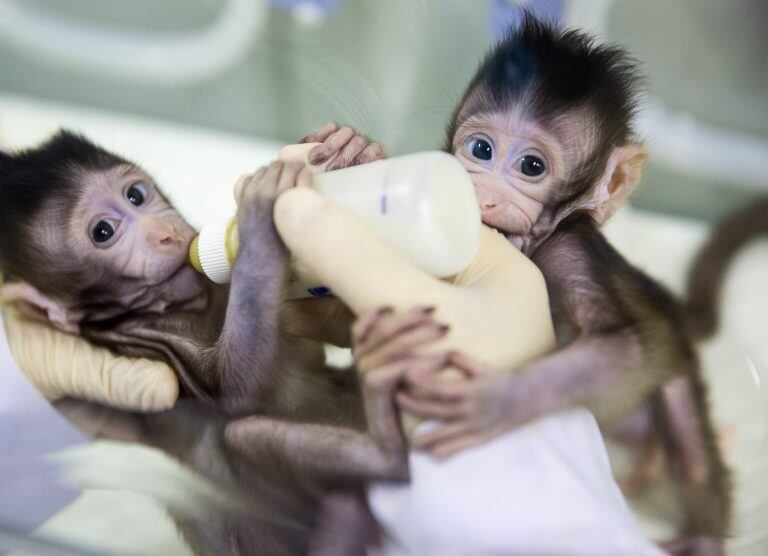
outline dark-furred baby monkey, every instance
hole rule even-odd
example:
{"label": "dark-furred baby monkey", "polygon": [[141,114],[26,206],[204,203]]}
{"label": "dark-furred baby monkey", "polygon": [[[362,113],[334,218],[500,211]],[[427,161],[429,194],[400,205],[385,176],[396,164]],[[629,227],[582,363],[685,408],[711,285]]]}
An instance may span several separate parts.
{"label": "dark-furred baby monkey", "polygon": [[[462,360],[467,381],[445,382],[430,372],[409,373],[405,379],[412,389],[398,394],[399,407],[423,417],[445,420],[441,426],[413,440],[413,445],[443,456],[484,441],[539,416],[573,406],[589,407],[607,431],[637,429],[641,437],[661,436],[686,514],[683,536],[666,547],[674,553],[719,554],[729,526],[730,478],[717,450],[696,355],[687,331],[683,310],[668,291],[622,258],[599,232],[599,226],[610,217],[638,184],[646,154],[632,130],[639,82],[634,61],[620,48],[597,45],[589,35],[575,31],[562,32],[526,14],[524,21],[488,54],[472,79],[448,126],[445,149],[453,153],[469,172],[474,183],[484,222],[500,231],[542,269],[549,290],[560,350],[513,373],[496,372],[479,362]],[[323,132],[309,137],[311,141],[324,140]]]}
{"label": "dark-furred baby monkey", "polygon": [[[333,554],[361,552],[365,537],[363,527],[343,530],[331,525],[358,505],[365,479],[402,480],[407,479],[407,449],[394,408],[392,370],[367,369],[359,386],[355,373],[324,372],[322,346],[291,331],[309,329],[297,321],[302,311],[295,308],[286,313],[282,294],[287,276],[288,254],[274,227],[272,217],[273,202],[282,191],[311,182],[311,173],[300,163],[274,163],[250,176],[241,193],[237,218],[241,240],[230,287],[210,284],[187,264],[187,250],[194,232],[143,169],[72,133],[61,132],[40,147],[0,157],[0,268],[10,281],[4,285],[4,298],[14,300],[19,308],[123,354],[142,355],[165,360],[177,371],[186,396],[172,410],[161,414],[136,416],[71,401],[61,405],[84,426],[103,435],[142,441],[166,451],[252,504],[235,512],[209,511],[203,520],[178,519],[191,546],[199,553]],[[441,338],[441,327],[428,320],[428,311],[415,309],[411,317],[427,338]],[[355,338],[358,350],[388,361],[384,346],[368,346],[364,331]],[[248,446],[238,441],[246,433]],[[433,356],[427,366],[440,364]]]}
{"label": "dark-furred baby monkey", "polygon": [[500,230],[541,268],[548,286],[561,349],[514,374],[488,374],[478,364],[475,379],[460,385],[444,385],[426,376],[413,377],[413,383],[428,399],[402,395],[401,406],[422,415],[449,419],[448,424],[417,441],[421,447],[463,445],[477,437],[488,436],[547,413],[579,404],[590,408],[608,431],[640,410],[643,403],[651,403],[646,426],[658,426],[686,513],[684,541],[669,547],[680,552],[717,553],[729,527],[729,477],[716,448],[696,355],[688,336],[681,308],[668,291],[631,265],[610,246],[597,227],[613,214],[638,183],[646,153],[635,139],[632,124],[637,98],[638,81],[634,62],[619,48],[596,45],[591,37],[576,31],[562,32],[527,16],[519,30],[511,32],[481,63],[448,127],[446,148],[455,154],[473,178],[484,222]]}

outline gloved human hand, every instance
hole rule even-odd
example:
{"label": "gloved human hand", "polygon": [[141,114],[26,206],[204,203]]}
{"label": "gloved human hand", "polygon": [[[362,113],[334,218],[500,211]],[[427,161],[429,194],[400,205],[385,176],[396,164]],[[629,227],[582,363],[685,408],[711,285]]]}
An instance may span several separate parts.
{"label": "gloved human hand", "polygon": [[[535,265],[497,232],[485,226],[482,231],[479,250],[471,265],[448,282],[439,280],[418,269],[403,256],[373,234],[364,224],[335,204],[308,187],[287,191],[276,201],[275,222],[279,233],[296,258],[323,283],[327,285],[359,316],[384,305],[400,311],[416,306],[435,306],[434,319],[449,326],[450,330],[443,338],[424,347],[424,352],[459,351],[496,369],[511,371],[555,348],[555,340],[544,279]],[[446,374],[446,379],[466,376],[458,369]]]}
{"label": "gloved human hand", "polygon": [[29,318],[10,308],[5,308],[2,314],[9,346],[16,363],[39,391],[51,401],[66,397],[81,398],[122,409],[145,412],[161,411],[173,406],[178,396],[179,388],[175,374],[167,365],[150,359],[118,356],[105,349],[94,346],[77,336],[58,331],[44,323]]}

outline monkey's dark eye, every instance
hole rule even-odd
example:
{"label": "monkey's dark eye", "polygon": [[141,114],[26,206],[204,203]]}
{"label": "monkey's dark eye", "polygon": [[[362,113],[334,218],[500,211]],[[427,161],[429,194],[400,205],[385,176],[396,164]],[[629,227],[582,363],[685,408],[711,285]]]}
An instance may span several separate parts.
{"label": "monkey's dark eye", "polygon": [[539,177],[546,171],[546,167],[543,161],[539,158],[533,155],[524,155],[520,160],[520,165],[519,167],[522,174],[529,177]]}
{"label": "monkey's dark eye", "polygon": [[147,192],[146,187],[142,184],[134,184],[129,187],[126,191],[126,197],[130,203],[136,206],[143,204],[147,196]]}
{"label": "monkey's dark eye", "polygon": [[493,152],[491,145],[486,141],[482,139],[474,139],[470,144],[471,155],[478,159],[483,160],[489,160],[492,158]]}
{"label": "monkey's dark eye", "polygon": [[95,226],[92,231],[92,237],[95,243],[104,243],[108,241],[112,238],[115,232],[114,226],[111,222],[104,220],[100,220]]}

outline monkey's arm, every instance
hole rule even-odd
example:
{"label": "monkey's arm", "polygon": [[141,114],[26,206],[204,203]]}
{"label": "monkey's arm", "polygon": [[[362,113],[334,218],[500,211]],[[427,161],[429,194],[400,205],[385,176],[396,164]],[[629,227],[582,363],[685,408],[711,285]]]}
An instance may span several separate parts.
{"label": "monkey's arm", "polygon": [[401,408],[425,419],[440,419],[446,422],[426,433],[416,436],[412,441],[413,447],[432,451],[436,456],[446,456],[501,435],[513,428],[544,415],[576,406],[596,407],[619,414],[630,411],[644,399],[638,376],[638,388],[626,387],[626,380],[633,376],[633,354],[637,349],[631,336],[611,336],[584,337],[565,348],[524,367],[519,373],[503,372],[475,358],[458,353],[452,355],[451,364],[465,374],[466,380],[444,382],[434,373],[411,373],[406,376],[407,390],[398,395],[398,403]]}
{"label": "monkey's arm", "polygon": [[309,184],[311,175],[301,164],[276,162],[243,179],[243,185],[239,193],[238,227],[241,244],[233,267],[229,298],[223,329],[215,348],[215,359],[219,367],[226,367],[226,373],[248,373],[249,377],[243,377],[242,384],[254,384],[256,388],[264,387],[269,379],[268,373],[277,367],[281,337],[279,326],[280,308],[288,266],[288,253],[274,227],[272,213],[275,200],[281,192],[295,186],[303,179],[304,186]]}
{"label": "monkey's arm", "polygon": [[358,369],[361,374],[362,393],[368,430],[364,433],[343,427],[291,422],[263,417],[250,417],[238,420],[228,425],[225,434],[227,440],[234,449],[258,461],[268,456],[288,465],[297,473],[312,472],[339,479],[356,478],[387,480],[403,480],[408,478],[407,457],[408,447],[401,429],[399,415],[395,409],[393,396],[403,374],[410,371],[437,372],[445,369],[448,360],[444,354],[416,356],[415,351],[420,347],[437,341],[445,335],[447,328],[431,320],[432,309],[419,307],[396,314],[390,309],[370,312],[356,323],[353,333],[355,340],[355,357]]}
{"label": "monkey's arm", "polygon": [[516,373],[504,372],[483,363],[479,357],[465,358],[464,371],[470,380],[445,384],[433,376],[408,376],[407,380],[416,390],[399,398],[402,407],[422,417],[453,420],[413,441],[415,446],[450,452],[485,440],[545,414],[576,406],[586,406],[605,424],[630,414],[675,370],[691,369],[695,364],[695,356],[671,313],[665,313],[664,304],[672,312],[674,304],[662,289],[637,273],[607,243],[597,231],[586,229],[553,237],[536,254],[535,261],[544,274],[558,322],[566,322],[575,339],[559,350],[525,365]]}
{"label": "monkey's arm", "polygon": [[235,450],[258,460],[268,457],[276,458],[299,473],[312,472],[339,479],[358,478],[385,480],[404,480],[408,478],[407,456],[408,448],[394,403],[394,393],[406,372],[439,372],[445,370],[449,360],[444,354],[416,355],[420,348],[435,343],[445,336],[448,328],[431,320],[433,308],[419,306],[396,314],[391,307],[370,311],[356,322],[352,330],[356,367],[360,374],[367,429],[365,434],[345,427],[290,422],[262,417],[249,417],[229,424],[224,435]]}
{"label": "monkey's arm", "polygon": [[571,331],[575,339],[564,348],[525,368],[521,376],[537,391],[552,388],[549,396],[544,395],[541,410],[546,411],[569,405],[586,405],[603,424],[630,415],[649,394],[676,372],[694,373],[697,363],[695,353],[685,334],[683,322],[674,299],[665,289],[633,267],[612,248],[599,231],[588,225],[576,222],[548,241],[534,256],[534,260],[544,273],[556,313],[556,320]]}

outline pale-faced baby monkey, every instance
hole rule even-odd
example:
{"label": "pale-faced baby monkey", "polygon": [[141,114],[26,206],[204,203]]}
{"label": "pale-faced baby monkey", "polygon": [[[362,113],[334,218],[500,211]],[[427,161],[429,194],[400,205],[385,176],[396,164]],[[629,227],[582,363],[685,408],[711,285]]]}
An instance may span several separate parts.
{"label": "pale-faced baby monkey", "polygon": [[[187,250],[194,232],[143,169],[72,133],[61,132],[40,147],[0,157],[0,268],[8,281],[2,295],[27,312],[124,354],[149,356],[167,361],[177,372],[186,395],[175,408],[163,414],[138,416],[72,402],[61,405],[84,426],[106,436],[139,440],[165,450],[245,500],[237,511],[210,510],[203,520],[177,516],[189,544],[199,553],[331,554],[360,553],[369,533],[364,527],[337,527],[359,517],[363,481],[371,479],[399,481],[407,479],[407,451],[391,397],[401,374],[387,367],[391,355],[385,338],[397,338],[404,318],[408,330],[420,329],[424,343],[440,338],[446,330],[429,319],[429,310],[420,307],[397,319],[383,312],[358,326],[355,340],[359,366],[367,373],[359,386],[355,373],[323,372],[322,344],[299,336],[295,331],[312,331],[302,319],[302,307],[287,310],[282,295],[288,268],[288,254],[274,227],[271,213],[277,194],[291,187],[309,184],[312,174],[301,164],[274,163],[250,176],[242,190],[237,217],[241,241],[230,287],[209,284],[187,264]],[[421,362],[429,368],[443,364],[446,357],[431,356]],[[248,446],[238,441],[247,432]]]}
{"label": "pale-faced baby monkey", "polygon": [[[606,430],[619,430],[625,438],[661,436],[686,514],[682,540],[667,545],[672,552],[718,554],[729,524],[730,486],[728,473],[716,448],[697,358],[685,327],[683,310],[667,290],[626,261],[605,239],[598,227],[613,214],[638,183],[646,152],[636,140],[633,125],[639,83],[635,62],[618,47],[598,45],[588,35],[575,31],[562,32],[526,14],[520,28],[513,30],[484,58],[449,123],[445,149],[454,154],[469,172],[474,183],[484,222],[498,230],[535,262],[546,277],[560,349],[514,373],[495,372],[481,363],[458,358],[470,381],[446,383],[430,372],[409,373],[405,379],[414,391],[397,394],[400,407],[421,416],[446,420],[442,426],[413,440],[413,445],[443,456],[485,440],[542,415],[573,406],[588,406]],[[324,141],[334,130],[333,125],[305,139]]]}

